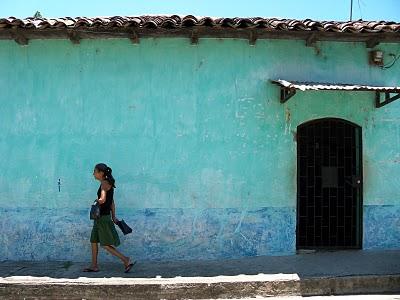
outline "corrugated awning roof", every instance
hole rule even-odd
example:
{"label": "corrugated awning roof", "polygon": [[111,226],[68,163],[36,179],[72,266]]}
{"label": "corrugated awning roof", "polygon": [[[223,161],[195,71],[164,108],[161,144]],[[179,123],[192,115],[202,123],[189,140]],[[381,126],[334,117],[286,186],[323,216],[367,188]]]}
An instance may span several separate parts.
{"label": "corrugated awning roof", "polygon": [[[318,91],[319,90],[327,90],[350,91],[372,91],[376,93],[376,107],[380,107],[400,98],[400,86],[377,86],[354,84],[332,83],[305,82],[295,81],[290,81],[279,79],[277,80],[271,80],[271,82],[280,86],[281,88],[281,97],[280,101],[283,103],[285,102],[295,94],[297,90],[305,91],[310,90]],[[382,103],[381,98],[381,93],[385,94],[385,99]],[[391,96],[390,94],[396,94],[395,96]]]}
{"label": "corrugated awning roof", "polygon": [[272,82],[280,85],[286,88],[301,90],[303,91],[308,90],[339,90],[362,91],[370,91],[391,92],[400,92],[400,86],[375,86],[367,85],[351,84],[329,83],[305,82],[294,81],[290,81],[278,79],[279,80],[273,80]]}

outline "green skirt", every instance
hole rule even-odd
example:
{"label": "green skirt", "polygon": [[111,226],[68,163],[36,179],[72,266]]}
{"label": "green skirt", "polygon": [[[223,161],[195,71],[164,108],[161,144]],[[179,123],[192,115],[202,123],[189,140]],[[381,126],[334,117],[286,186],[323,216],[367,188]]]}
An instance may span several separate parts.
{"label": "green skirt", "polygon": [[113,222],[110,215],[103,215],[98,219],[94,220],[93,228],[91,232],[90,241],[92,243],[100,243],[101,246],[112,245],[116,247],[120,244],[120,240],[117,232]]}

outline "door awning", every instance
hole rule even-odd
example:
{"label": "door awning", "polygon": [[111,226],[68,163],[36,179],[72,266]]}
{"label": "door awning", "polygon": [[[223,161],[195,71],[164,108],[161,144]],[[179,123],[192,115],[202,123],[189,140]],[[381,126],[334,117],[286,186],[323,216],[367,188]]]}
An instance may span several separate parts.
{"label": "door awning", "polygon": [[295,95],[297,90],[305,91],[312,90],[325,90],[352,91],[370,91],[375,92],[376,96],[375,106],[378,108],[383,106],[400,98],[400,86],[371,86],[367,85],[347,84],[326,83],[308,82],[290,81],[278,79],[279,80],[271,80],[272,83],[279,85],[281,89],[280,100],[281,104],[285,102]]}

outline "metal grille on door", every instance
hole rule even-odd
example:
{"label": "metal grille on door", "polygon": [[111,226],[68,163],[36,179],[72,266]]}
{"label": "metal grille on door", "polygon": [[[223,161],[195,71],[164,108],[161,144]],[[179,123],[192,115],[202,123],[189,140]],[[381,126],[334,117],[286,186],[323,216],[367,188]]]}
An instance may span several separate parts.
{"label": "metal grille on door", "polygon": [[299,125],[297,131],[297,239],[297,249],[340,248],[361,248],[362,190],[361,127],[344,120],[335,118],[316,119]]}

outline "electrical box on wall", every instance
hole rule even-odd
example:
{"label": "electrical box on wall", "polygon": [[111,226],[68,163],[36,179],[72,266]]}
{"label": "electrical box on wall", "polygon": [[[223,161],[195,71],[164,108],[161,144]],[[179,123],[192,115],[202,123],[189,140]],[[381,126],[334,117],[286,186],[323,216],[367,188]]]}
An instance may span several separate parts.
{"label": "electrical box on wall", "polygon": [[369,63],[372,65],[378,66],[382,66],[384,65],[383,56],[383,51],[379,50],[374,50],[369,52]]}

